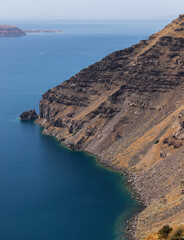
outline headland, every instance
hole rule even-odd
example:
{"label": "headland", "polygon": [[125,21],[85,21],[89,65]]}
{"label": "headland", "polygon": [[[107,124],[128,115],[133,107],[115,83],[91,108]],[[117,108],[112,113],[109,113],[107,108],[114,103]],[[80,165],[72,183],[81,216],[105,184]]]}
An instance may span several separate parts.
{"label": "headland", "polygon": [[42,97],[40,104],[40,111],[39,118],[35,121],[44,128],[43,133],[54,136],[65,145],[72,149],[85,151],[97,156],[100,162],[105,165],[123,172],[128,176],[127,180],[130,184],[135,194],[145,206],[144,210],[140,213],[130,222],[129,237],[141,240],[158,231],[163,225],[179,226],[184,223],[184,159],[184,100],[183,96],[184,82],[184,15],[180,15],[163,29],[137,44],[123,50],[117,51],[105,57],[100,61],[88,67],[61,84],[47,91]]}

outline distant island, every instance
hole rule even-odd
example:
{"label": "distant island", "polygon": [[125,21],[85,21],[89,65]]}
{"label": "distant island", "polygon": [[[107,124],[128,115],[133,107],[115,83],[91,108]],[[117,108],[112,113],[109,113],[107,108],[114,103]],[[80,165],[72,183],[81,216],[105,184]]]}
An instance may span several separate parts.
{"label": "distant island", "polygon": [[21,36],[25,36],[26,34],[25,32],[18,28],[13,25],[0,25],[0,37],[14,37]]}
{"label": "distant island", "polygon": [[13,25],[0,25],[0,37],[12,37],[25,36],[30,33],[30,34],[33,33],[61,33],[64,31],[60,30],[22,30]]}

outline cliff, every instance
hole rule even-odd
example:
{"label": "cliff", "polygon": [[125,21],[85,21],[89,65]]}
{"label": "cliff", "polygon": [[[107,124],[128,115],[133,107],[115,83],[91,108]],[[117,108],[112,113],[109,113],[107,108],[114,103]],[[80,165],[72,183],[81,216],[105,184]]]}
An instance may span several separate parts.
{"label": "cliff", "polygon": [[0,37],[11,37],[24,36],[26,35],[25,32],[18,28],[13,25],[0,25]]}
{"label": "cliff", "polygon": [[143,239],[148,235],[156,231],[166,224],[179,226],[184,223],[184,146],[184,98],[183,94],[184,86],[184,15],[181,16],[168,25],[164,29],[135,45],[126,49],[114,52],[101,60],[85,69],[61,84],[47,91],[43,96],[40,102],[40,114],[37,123],[44,127],[43,133],[54,136],[72,149],[83,150],[96,155],[103,164],[129,173],[128,181],[146,207],[137,217],[136,228],[130,228],[136,230],[133,234],[136,239]]}

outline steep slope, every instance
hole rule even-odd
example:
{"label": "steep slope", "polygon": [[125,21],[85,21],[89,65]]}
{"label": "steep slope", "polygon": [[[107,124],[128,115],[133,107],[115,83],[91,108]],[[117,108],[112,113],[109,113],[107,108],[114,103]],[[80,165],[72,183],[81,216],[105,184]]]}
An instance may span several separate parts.
{"label": "steep slope", "polygon": [[137,225],[135,233],[136,239],[142,239],[152,232],[156,232],[163,224],[180,225],[184,222],[184,203],[183,199],[184,187],[184,103],[183,91],[184,87],[184,14],[179,17],[159,32],[131,47],[108,55],[100,61],[90,66],[56,87],[47,91],[40,102],[40,115],[37,123],[44,127],[43,133],[54,136],[72,149],[83,150],[96,155],[103,164],[129,173],[129,181],[140,198],[144,203],[146,207],[137,217]]}

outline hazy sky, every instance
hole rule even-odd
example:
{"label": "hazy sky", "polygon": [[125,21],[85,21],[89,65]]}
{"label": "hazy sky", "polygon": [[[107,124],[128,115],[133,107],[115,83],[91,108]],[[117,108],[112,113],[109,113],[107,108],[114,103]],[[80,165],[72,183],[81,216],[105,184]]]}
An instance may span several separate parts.
{"label": "hazy sky", "polygon": [[169,17],[174,17],[184,12],[184,0],[0,0],[0,13],[0,19],[67,19],[149,19]]}

